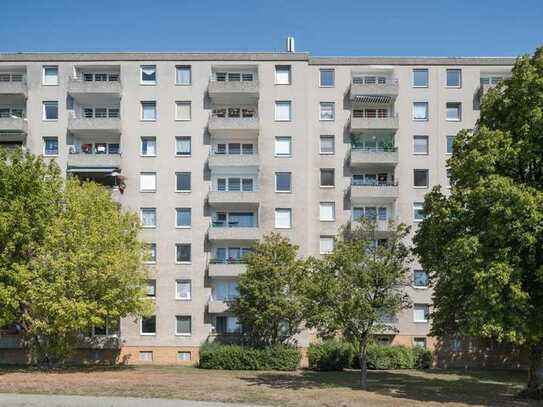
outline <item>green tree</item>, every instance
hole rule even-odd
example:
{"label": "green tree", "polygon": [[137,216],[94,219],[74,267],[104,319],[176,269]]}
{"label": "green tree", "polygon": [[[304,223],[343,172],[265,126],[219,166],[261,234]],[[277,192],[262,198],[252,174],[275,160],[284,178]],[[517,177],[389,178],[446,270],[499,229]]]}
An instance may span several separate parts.
{"label": "green tree", "polygon": [[492,338],[525,347],[531,354],[527,394],[542,396],[543,390],[536,373],[542,366],[543,342],[543,49],[538,49],[533,56],[519,58],[514,66],[511,79],[502,82],[485,96],[482,103],[480,122],[474,132],[462,131],[455,137],[453,157],[448,161],[452,186],[450,194],[443,194],[438,186],[426,196],[424,208],[426,216],[415,236],[416,252],[424,268],[429,272],[435,286],[433,300],[432,331],[437,336],[463,335]]}
{"label": "green tree", "polygon": [[377,240],[378,234],[376,222],[362,220],[345,225],[332,253],[322,259],[313,259],[306,290],[307,302],[306,307],[307,325],[317,329],[322,337],[332,337],[339,334],[356,345],[359,351],[359,358],[361,369],[360,384],[363,389],[367,389],[367,344],[372,335],[394,330],[389,319],[394,318],[399,311],[410,306],[410,301],[404,289],[408,282],[408,264],[411,252],[404,242],[410,230],[404,224],[395,225],[391,223],[385,239]]}
{"label": "green tree", "polygon": [[304,261],[298,258],[298,247],[291,244],[287,239],[276,233],[271,233],[255,244],[254,249],[246,258],[247,262],[247,272],[240,276],[239,293],[239,299],[233,306],[234,311],[238,318],[247,339],[252,345],[272,345],[287,342],[295,335],[300,332],[303,319],[303,308],[302,293],[304,277]]}
{"label": "green tree", "polygon": [[0,154],[0,325],[17,325],[25,342],[37,363],[57,363],[65,361],[84,339],[82,335],[93,327],[114,326],[121,317],[133,314],[142,314],[150,310],[143,291],[146,271],[142,265],[144,249],[138,238],[138,221],[136,215],[120,211],[105,188],[93,183],[80,183],[74,178],[65,183],[56,164],[47,164],[32,155],[16,152],[11,155]]}

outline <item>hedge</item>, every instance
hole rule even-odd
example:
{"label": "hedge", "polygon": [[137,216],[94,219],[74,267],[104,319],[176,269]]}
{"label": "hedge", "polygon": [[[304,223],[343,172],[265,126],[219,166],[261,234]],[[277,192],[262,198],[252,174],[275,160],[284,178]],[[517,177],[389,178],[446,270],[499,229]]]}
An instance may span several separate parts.
{"label": "hedge", "polygon": [[200,349],[200,358],[199,367],[206,369],[239,370],[276,370],[287,371],[296,370],[299,364],[301,355],[295,347],[281,345],[262,348],[255,348],[246,346],[214,344],[205,344]]}
{"label": "hedge", "polygon": [[[382,370],[399,369],[426,369],[431,367],[433,359],[430,351],[422,348],[414,347],[410,348],[402,346],[382,346],[375,344],[369,344],[367,350],[367,365],[368,369]],[[338,340],[326,341],[320,344],[311,345],[308,351],[309,365],[311,369],[318,370],[341,370],[345,368],[352,368],[359,369],[360,365],[358,355],[352,345]]]}

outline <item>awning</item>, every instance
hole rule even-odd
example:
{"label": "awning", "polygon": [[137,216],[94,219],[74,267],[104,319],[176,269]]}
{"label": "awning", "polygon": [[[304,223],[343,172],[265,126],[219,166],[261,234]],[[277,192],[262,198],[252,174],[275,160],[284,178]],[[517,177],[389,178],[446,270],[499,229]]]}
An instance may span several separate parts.
{"label": "awning", "polygon": [[354,95],[353,102],[359,104],[389,104],[393,102],[392,96],[380,95]]}
{"label": "awning", "polygon": [[69,166],[68,165],[67,172],[76,173],[93,173],[110,174],[114,172],[120,172],[120,169],[115,167],[81,167]]}

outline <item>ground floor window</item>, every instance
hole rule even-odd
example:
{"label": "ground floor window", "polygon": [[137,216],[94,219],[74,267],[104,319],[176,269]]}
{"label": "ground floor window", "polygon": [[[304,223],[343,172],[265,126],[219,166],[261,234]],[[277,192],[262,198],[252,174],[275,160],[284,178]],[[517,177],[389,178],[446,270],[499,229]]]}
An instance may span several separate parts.
{"label": "ground floor window", "polygon": [[142,361],[148,362],[153,361],[153,352],[151,351],[140,351],[139,354],[139,360]]}
{"label": "ground floor window", "polygon": [[181,351],[177,352],[177,360],[180,361],[190,361],[191,359],[191,352],[185,351]]}

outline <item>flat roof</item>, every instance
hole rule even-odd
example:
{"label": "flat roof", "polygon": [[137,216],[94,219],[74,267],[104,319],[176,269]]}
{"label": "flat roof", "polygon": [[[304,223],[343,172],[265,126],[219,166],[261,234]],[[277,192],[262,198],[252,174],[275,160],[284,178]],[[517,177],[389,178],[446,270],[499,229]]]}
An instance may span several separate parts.
{"label": "flat roof", "polygon": [[514,64],[516,57],[424,57],[402,56],[395,57],[385,56],[312,56],[306,52],[233,52],[229,53],[221,52],[93,52],[86,53],[41,52],[23,53],[0,53],[0,62],[38,62],[43,61],[76,62],[123,61],[252,61],[306,61],[311,65],[429,65],[500,65],[509,66]]}

